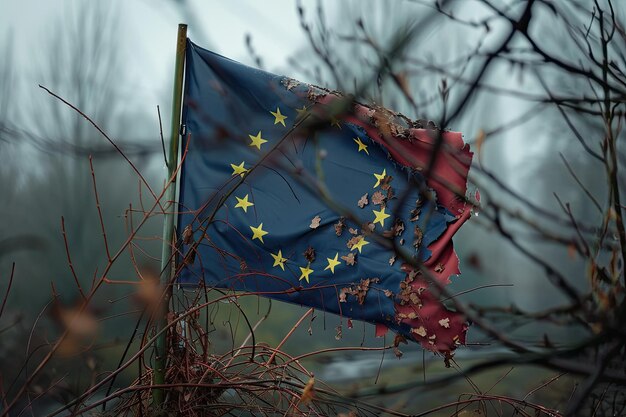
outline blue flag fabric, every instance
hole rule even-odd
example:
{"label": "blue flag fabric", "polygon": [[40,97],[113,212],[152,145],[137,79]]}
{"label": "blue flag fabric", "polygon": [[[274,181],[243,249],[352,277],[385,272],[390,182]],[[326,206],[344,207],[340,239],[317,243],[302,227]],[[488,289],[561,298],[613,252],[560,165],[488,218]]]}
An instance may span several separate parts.
{"label": "blue flag fabric", "polygon": [[[203,280],[209,287],[256,293],[279,300],[317,308],[347,317],[385,326],[411,338],[422,333],[409,323],[398,318],[398,297],[407,278],[406,264],[398,261],[389,245],[392,239],[416,260],[427,263],[432,254],[431,247],[460,216],[436,201],[419,193],[424,180],[418,170],[408,168],[391,157],[388,149],[369,135],[367,127],[346,117],[333,116],[332,105],[320,103],[311,93],[314,87],[243,65],[187,42],[183,120],[186,130],[183,140],[177,234],[180,242],[178,264],[183,266],[177,279],[180,284],[197,284]],[[456,343],[464,340],[464,334],[457,334]],[[453,348],[446,344],[441,350],[449,351]]]}

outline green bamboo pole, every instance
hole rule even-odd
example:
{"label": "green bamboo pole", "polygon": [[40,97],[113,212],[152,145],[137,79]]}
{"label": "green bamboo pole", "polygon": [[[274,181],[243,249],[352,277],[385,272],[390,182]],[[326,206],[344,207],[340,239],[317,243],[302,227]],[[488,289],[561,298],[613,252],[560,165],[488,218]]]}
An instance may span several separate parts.
{"label": "green bamboo pole", "polygon": [[[174,266],[172,259],[172,249],[174,233],[174,225],[176,206],[175,202],[176,196],[176,179],[172,177],[176,169],[178,160],[183,87],[184,70],[187,30],[187,24],[179,24],[177,37],[172,112],[169,154],[167,164],[168,175],[167,180],[173,179],[168,184],[165,194],[165,202],[171,204],[165,208],[164,219],[160,282],[166,294],[162,302],[161,312],[157,322],[157,333],[167,326],[167,315],[169,311],[169,304],[171,293],[170,283]],[[165,384],[165,370],[167,362],[167,332],[163,332],[156,340],[155,349],[154,385]],[[154,407],[162,407],[165,397],[164,389],[156,388],[152,390]]]}

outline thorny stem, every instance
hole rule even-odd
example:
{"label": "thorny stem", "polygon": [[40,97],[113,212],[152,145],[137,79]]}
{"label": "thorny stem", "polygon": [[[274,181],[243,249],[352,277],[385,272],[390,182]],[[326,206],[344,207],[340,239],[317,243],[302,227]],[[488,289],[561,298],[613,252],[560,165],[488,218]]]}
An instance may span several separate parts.
{"label": "thorny stem", "polygon": [[[2,410],[2,416],[6,416],[12,408],[19,400],[36,376],[42,371],[68,335],[70,326],[67,326],[61,335],[31,374],[26,379],[6,409]],[[95,284],[85,298],[83,303],[73,319],[75,321],[79,314],[83,312],[98,290],[105,281],[106,276],[112,267],[115,261],[125,252],[127,247],[132,241],[135,235],[131,234],[112,257],[104,269],[99,280]],[[156,196],[155,201],[148,212],[145,213],[137,228],[137,230],[150,218],[152,213],[160,204],[160,200],[165,193],[167,188],[165,187],[158,196]],[[175,172],[176,175],[181,166],[180,163]],[[184,159],[184,153],[181,159],[181,164]],[[167,184],[173,179],[169,178]],[[122,153],[121,149],[115,147]]]}
{"label": "thorny stem", "polygon": [[7,301],[12,285],[15,271],[15,262],[12,262],[11,272],[9,276],[7,287],[2,303],[0,307],[0,317],[2,317]]}
{"label": "thorny stem", "polygon": [[69,246],[65,225],[65,221],[63,215],[61,218],[61,224],[62,234],[64,242],[68,265],[70,269],[75,282],[77,288],[79,292],[83,299],[87,299],[84,293],[74,267],[71,257],[71,252]]}
{"label": "thorny stem", "polygon": [[288,339],[295,331],[306,317],[313,313],[314,308],[308,309],[294,325],[291,329],[277,346],[274,352],[267,361],[267,365],[272,364],[276,356],[276,352],[280,350],[284,344]]}
{"label": "thorny stem", "polygon": [[[613,133],[613,114],[611,108],[611,93],[608,82],[608,70],[609,66],[608,49],[608,44],[610,40],[605,37],[603,10],[599,10],[599,21],[602,44],[602,75],[604,98],[604,117],[606,132],[606,141],[608,146],[609,156],[611,162],[606,164],[610,187],[610,194],[620,243],[622,263],[626,262],[626,228],[625,230],[622,214],[622,207],[620,201],[620,194],[618,178],[618,168],[616,142],[616,138]],[[622,268],[623,285],[626,286],[626,274]],[[612,213],[609,209],[609,215]]]}
{"label": "thorny stem", "polygon": [[93,166],[93,162],[90,154],[89,159],[91,173],[94,193],[101,229],[104,246],[108,261],[111,261],[111,257],[109,249],[108,241],[103,219],[101,207],[98,193],[97,189],[95,173]]}

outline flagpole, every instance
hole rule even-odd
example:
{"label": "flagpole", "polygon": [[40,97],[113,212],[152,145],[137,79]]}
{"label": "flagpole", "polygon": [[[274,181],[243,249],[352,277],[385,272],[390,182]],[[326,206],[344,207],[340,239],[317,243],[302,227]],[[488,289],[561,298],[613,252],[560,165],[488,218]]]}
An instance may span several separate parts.
{"label": "flagpole", "polygon": [[[165,292],[165,296],[162,301],[160,316],[157,319],[157,333],[162,331],[167,325],[167,316],[169,312],[169,303],[172,289],[170,285],[174,263],[172,257],[172,247],[174,243],[174,229],[176,206],[176,178],[174,178],[177,166],[179,147],[184,70],[187,30],[187,24],[179,24],[177,37],[171,126],[169,154],[167,162],[167,188],[165,194],[166,207],[164,211],[163,240],[161,262],[161,273],[160,278],[161,286]],[[165,383],[165,372],[168,348],[167,343],[167,332],[163,331],[158,337],[155,344],[155,358],[154,377],[153,381],[155,385],[161,385]],[[154,406],[159,408],[163,404],[165,397],[163,388],[155,388],[152,392]]]}

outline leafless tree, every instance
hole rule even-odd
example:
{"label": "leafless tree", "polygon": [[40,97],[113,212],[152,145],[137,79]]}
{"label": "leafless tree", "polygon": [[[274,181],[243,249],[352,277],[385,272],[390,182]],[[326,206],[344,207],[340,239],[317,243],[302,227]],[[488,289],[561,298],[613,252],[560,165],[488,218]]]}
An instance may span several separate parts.
{"label": "leafless tree", "polygon": [[[309,44],[292,60],[295,72],[312,81],[352,94],[355,101],[393,107],[418,124],[465,131],[476,153],[470,179],[482,196],[480,203],[471,195],[458,195],[477,210],[469,228],[461,234],[460,251],[465,273],[447,288],[431,282],[434,293],[472,322],[468,344],[454,357],[426,361],[412,353],[393,366],[384,355],[398,346],[330,345],[293,354],[289,344],[301,332],[316,331],[312,309],[300,314],[278,338],[267,343],[256,339],[264,323],[274,321],[276,303],[259,302],[253,294],[231,294],[203,286],[191,294],[174,291],[166,328],[170,348],[166,384],[155,388],[150,351],[158,335],[153,324],[166,293],[158,284],[158,272],[142,265],[135,256],[145,249],[145,224],[163,213],[162,190],[150,186],[131,159],[125,159],[142,190],[141,201],[125,211],[126,238],[113,242],[110,217],[102,215],[101,172],[88,160],[75,163],[87,168],[88,174],[74,179],[77,168],[65,178],[95,196],[92,222],[96,225],[101,264],[89,282],[74,280],[82,301],[71,308],[52,301],[61,334],[43,343],[39,364],[26,367],[21,386],[9,386],[0,378],[4,412],[18,412],[53,391],[60,380],[40,378],[55,356],[73,348],[88,354],[98,314],[91,303],[104,288],[122,286],[133,299],[133,330],[119,361],[99,376],[92,361],[93,379],[83,392],[73,392],[52,415],[88,413],[107,405],[113,414],[142,415],[147,412],[173,411],[181,415],[363,415],[622,415],[626,407],[624,265],[626,250],[623,124],[626,87],[624,7],[611,0],[557,2],[530,0],[523,2],[414,0],[390,5],[371,1],[361,11],[343,5],[337,21],[324,3],[296,6]],[[116,116],[91,102],[90,96],[71,96],[92,85],[89,65],[77,68],[67,91],[50,90],[59,121],[71,116],[67,137],[87,137],[93,133],[116,144],[105,127]],[[375,355],[380,362],[374,381],[354,380],[349,388],[327,386],[314,377],[306,358],[336,358],[343,352]],[[168,391],[164,410],[151,409],[151,391],[156,388]],[[136,369],[135,380],[120,388],[110,388],[119,374]],[[131,271],[131,279],[112,279],[108,273],[129,258],[120,271]],[[9,276],[8,295],[15,275],[12,261],[0,273]],[[73,247],[59,259],[72,266]],[[80,269],[96,268],[88,258]],[[128,156],[122,148],[116,150],[124,159]],[[393,21],[387,14],[404,16]]]}

